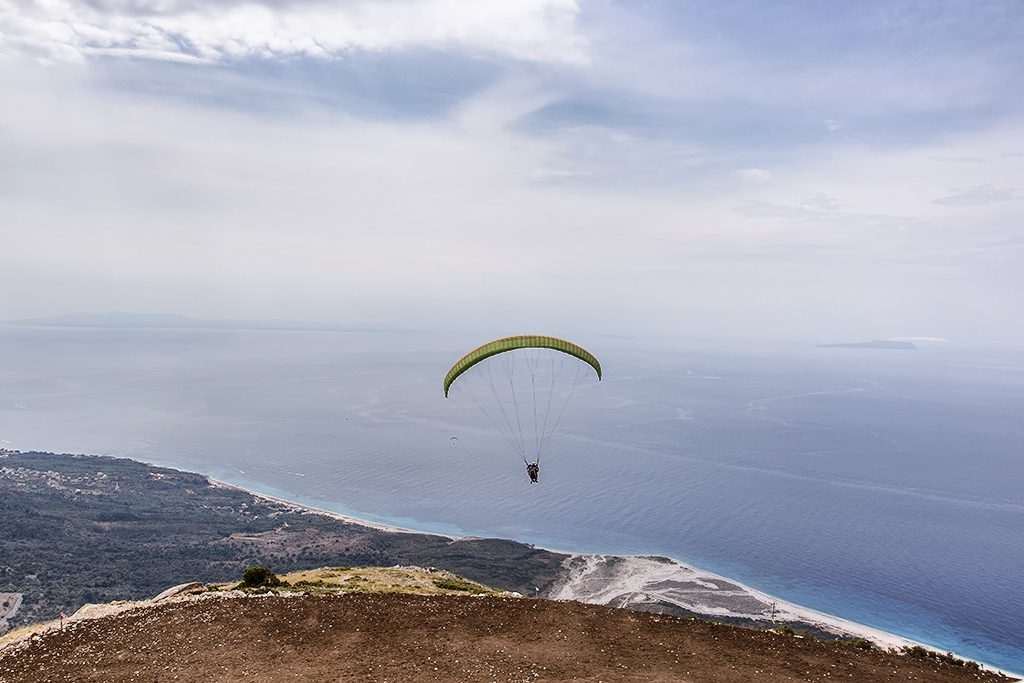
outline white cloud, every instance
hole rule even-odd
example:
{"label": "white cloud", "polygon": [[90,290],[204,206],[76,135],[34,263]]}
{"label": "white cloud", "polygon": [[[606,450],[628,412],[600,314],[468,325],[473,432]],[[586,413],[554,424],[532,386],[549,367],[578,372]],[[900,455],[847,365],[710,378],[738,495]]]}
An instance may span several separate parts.
{"label": "white cloud", "polygon": [[1024,159],[998,156],[1024,134],[1015,128],[918,152],[846,148],[786,162],[771,183],[737,183],[733,165],[715,182],[631,186],[593,182],[588,173],[614,173],[637,147],[646,163],[654,157],[641,139],[616,140],[612,130],[571,130],[586,142],[525,134],[507,114],[531,110],[547,95],[521,82],[485,89],[441,119],[372,121],[314,109],[274,117],[99,87],[76,67],[30,67],[0,71],[4,92],[17,93],[18,107],[0,108],[0,267],[9,282],[32,282],[15,297],[0,298],[0,319],[79,310],[153,310],[207,317],[276,317],[430,328],[475,324],[497,328],[624,329],[640,334],[696,329],[720,335],[742,320],[741,335],[856,336],[880,326],[966,339],[974,334],[1022,338],[1007,292],[1020,287],[1020,248],[1009,240],[1018,228],[1011,202],[995,204],[968,227],[929,201],[945,188],[969,186],[975,166],[934,161],[932,155],[987,158],[986,170],[1000,187],[1021,176]]}
{"label": "white cloud", "polygon": [[30,3],[0,0],[0,52],[22,53],[59,61],[79,61],[91,54],[123,55],[154,59],[217,61],[239,58],[279,58],[300,55],[319,59],[354,50],[382,51],[413,48],[466,50],[470,52],[495,54],[522,60],[581,64],[587,60],[587,43],[575,28],[578,9],[575,0],[476,0],[467,3],[456,0],[353,0],[348,2],[232,0],[200,3],[177,0],[92,1],[62,0]]}
{"label": "white cloud", "polygon": [[985,184],[961,191],[956,191],[952,194],[932,200],[933,204],[945,206],[979,206],[1012,200],[1022,195],[1017,190],[1010,188],[998,188],[989,184]]}
{"label": "white cloud", "polygon": [[[862,337],[867,329],[1024,339],[1013,293],[1024,288],[1018,202],[996,201],[965,214],[942,205],[951,188],[970,188],[967,199],[992,201],[1024,178],[1024,130],[1013,118],[989,119],[941,136],[905,137],[887,114],[960,101],[928,79],[891,78],[892,69],[858,70],[836,83],[833,64],[783,70],[686,41],[635,36],[609,53],[609,38],[622,24],[594,25],[569,2],[515,2],[474,4],[423,0],[336,3],[268,0],[94,0],[0,1],[0,50],[85,64],[41,66],[0,59],[0,87],[13,105],[0,108],[0,269],[10,282],[32,282],[14,297],[0,297],[0,318],[106,309],[175,311],[199,317],[276,317],[430,327],[470,324],[542,329],[552,323],[641,334],[697,330],[707,334]],[[239,56],[273,57],[436,48],[549,63],[487,65],[463,84],[458,72],[435,89],[411,60],[377,60],[371,53],[311,67],[260,69],[247,64],[185,69],[88,57],[93,54],[220,62]],[[822,122],[838,111],[858,135],[823,136]],[[444,103],[421,109],[414,93],[420,85]],[[864,134],[880,124],[898,145]],[[749,135],[754,121],[765,121],[764,136]],[[562,68],[591,56],[589,68]]]}
{"label": "white cloud", "polygon": [[737,171],[737,175],[743,179],[759,183],[766,182],[772,178],[772,173],[764,168],[748,168]]}
{"label": "white cloud", "polygon": [[796,220],[814,220],[849,215],[845,210],[847,206],[839,200],[824,193],[816,193],[805,197],[795,205],[781,205],[773,202],[761,200],[748,200],[735,209],[742,214],[752,217],[775,218],[784,218]]}

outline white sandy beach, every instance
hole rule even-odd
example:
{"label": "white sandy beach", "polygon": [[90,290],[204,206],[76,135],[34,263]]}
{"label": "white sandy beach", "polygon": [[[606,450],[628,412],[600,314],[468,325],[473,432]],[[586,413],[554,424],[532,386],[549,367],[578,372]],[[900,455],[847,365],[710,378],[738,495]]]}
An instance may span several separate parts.
{"label": "white sandy beach", "polygon": [[453,538],[441,534],[400,527],[358,518],[309,505],[299,503],[251,489],[230,484],[210,477],[206,477],[211,486],[226,488],[245,492],[255,497],[270,501],[289,508],[295,511],[313,513],[326,516],[347,523],[354,524],[388,532],[426,534]]}
{"label": "white sandy beach", "polygon": [[569,579],[551,597],[555,599],[571,599],[583,602],[621,606],[638,606],[658,603],[675,605],[689,611],[713,617],[734,617],[766,622],[803,622],[839,636],[868,639],[886,648],[900,647],[921,644],[904,637],[795,604],[758,591],[728,578],[663,558],[605,555],[576,555],[567,563],[570,570]]}

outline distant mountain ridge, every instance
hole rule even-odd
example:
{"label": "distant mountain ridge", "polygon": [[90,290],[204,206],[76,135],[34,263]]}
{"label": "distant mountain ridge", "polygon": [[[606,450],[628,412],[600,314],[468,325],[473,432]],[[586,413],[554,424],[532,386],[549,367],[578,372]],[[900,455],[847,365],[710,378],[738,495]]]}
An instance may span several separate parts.
{"label": "distant mountain ridge", "polygon": [[8,322],[16,324],[49,327],[86,327],[131,328],[196,329],[323,331],[375,331],[368,327],[363,327],[280,319],[199,319],[177,314],[132,313],[115,311],[106,313],[75,313],[44,317],[13,320]]}

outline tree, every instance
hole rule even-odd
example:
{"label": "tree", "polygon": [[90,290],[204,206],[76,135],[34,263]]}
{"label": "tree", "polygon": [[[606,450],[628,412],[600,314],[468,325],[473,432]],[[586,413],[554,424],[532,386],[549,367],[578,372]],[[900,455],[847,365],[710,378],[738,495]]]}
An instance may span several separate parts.
{"label": "tree", "polygon": [[281,580],[268,568],[260,566],[250,566],[244,571],[243,575],[242,586],[246,588],[272,587],[281,585]]}

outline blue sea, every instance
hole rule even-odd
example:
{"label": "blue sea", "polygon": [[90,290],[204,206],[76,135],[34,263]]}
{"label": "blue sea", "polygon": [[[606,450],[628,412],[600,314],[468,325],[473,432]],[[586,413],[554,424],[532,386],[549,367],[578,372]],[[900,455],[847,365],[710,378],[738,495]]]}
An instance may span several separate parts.
{"label": "blue sea", "polygon": [[784,599],[913,638],[1006,669],[1024,672],[1024,354],[993,345],[973,349],[935,341],[915,351],[816,348],[805,342],[748,344],[596,337],[578,340],[602,359],[604,380],[572,404],[544,458],[540,486],[530,486],[521,460],[477,413],[442,397],[441,380],[452,362],[483,339],[467,334],[36,328],[0,327],[0,446],[15,449],[114,454],[209,474],[230,483],[365,518],[436,532],[507,537],[564,550],[665,555],[725,575]]}

